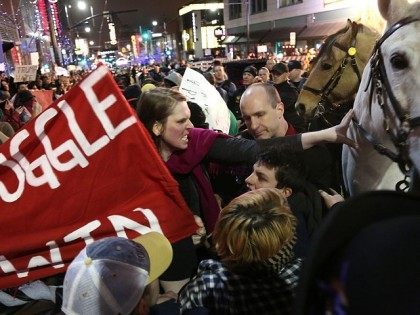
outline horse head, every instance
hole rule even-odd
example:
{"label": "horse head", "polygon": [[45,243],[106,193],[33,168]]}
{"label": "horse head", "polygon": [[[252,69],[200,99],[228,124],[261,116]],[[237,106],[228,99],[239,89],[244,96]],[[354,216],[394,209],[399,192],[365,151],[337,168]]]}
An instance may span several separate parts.
{"label": "horse head", "polygon": [[[386,78],[389,83],[385,85],[390,90],[386,92],[389,105],[395,120],[390,127],[394,129],[395,133],[401,132],[401,128],[406,128],[408,152],[409,159],[408,163],[415,167],[417,174],[420,174],[420,63],[420,55],[418,50],[420,46],[420,4],[418,0],[378,0],[379,9],[382,15],[387,21],[387,31],[379,43],[382,62],[386,73]],[[401,127],[405,119],[407,126]],[[398,23],[402,26],[397,28]],[[397,30],[392,32],[393,27]],[[388,33],[390,34],[385,38]]]}
{"label": "horse head", "polygon": [[357,152],[347,147],[343,147],[343,172],[348,189],[352,193],[376,189],[393,189],[398,180],[402,180],[403,174],[410,175],[409,167],[419,175],[420,171],[420,97],[420,56],[418,52],[420,41],[418,34],[420,30],[420,2],[413,0],[378,0],[378,6],[381,14],[387,22],[387,28],[384,34],[375,45],[371,59],[363,74],[362,82],[354,103],[354,110],[356,123],[350,126],[348,135],[359,143],[359,148]]}
{"label": "horse head", "polygon": [[352,100],[359,87],[361,74],[371,54],[375,42],[379,35],[376,31],[362,24],[347,20],[346,26],[334,34],[327,37],[316,59],[310,74],[305,83],[297,101],[296,105],[300,108],[304,107],[306,115],[310,117],[318,105],[324,102],[328,102],[331,104],[346,102]]}

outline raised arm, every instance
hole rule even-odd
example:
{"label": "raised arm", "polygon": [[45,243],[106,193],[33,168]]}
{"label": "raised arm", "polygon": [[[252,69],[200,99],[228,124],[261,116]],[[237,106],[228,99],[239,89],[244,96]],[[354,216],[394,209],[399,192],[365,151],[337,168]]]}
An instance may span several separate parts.
{"label": "raised arm", "polygon": [[323,143],[344,143],[356,148],[355,142],[345,136],[353,114],[351,109],[344,117],[339,125],[321,131],[309,132],[293,136],[289,136],[260,140],[253,140],[233,138],[219,138],[215,140],[209,152],[208,157],[212,160],[231,163],[254,163],[257,155],[266,149],[272,146],[278,146],[282,148],[297,152],[310,148],[315,145]]}
{"label": "raised arm", "polygon": [[323,130],[312,132],[302,133],[302,145],[303,149],[307,149],[315,145],[323,143],[343,143],[355,148],[356,148],[357,144],[346,136],[347,130],[353,116],[353,110],[350,110],[343,118],[339,125],[328,128]]}
{"label": "raised arm", "polygon": [[209,152],[208,157],[213,160],[230,163],[247,163],[251,164],[255,162],[257,155],[266,149],[272,146],[279,146],[283,148],[286,148],[292,151],[302,151],[301,135],[297,135],[295,136],[290,136],[259,140],[254,140],[234,138],[219,138],[215,140]]}

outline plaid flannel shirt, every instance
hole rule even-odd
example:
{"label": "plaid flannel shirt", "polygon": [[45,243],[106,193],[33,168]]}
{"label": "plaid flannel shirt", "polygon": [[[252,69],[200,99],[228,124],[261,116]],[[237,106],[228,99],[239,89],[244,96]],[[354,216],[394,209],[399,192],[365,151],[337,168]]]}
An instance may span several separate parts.
{"label": "plaid flannel shirt", "polygon": [[294,294],[294,290],[298,282],[300,268],[302,263],[300,259],[294,259],[282,267],[277,274],[269,270],[265,272],[255,272],[249,269],[249,273],[235,273],[226,268],[221,262],[213,260],[205,260],[201,262],[198,268],[197,276],[185,286],[178,296],[182,311],[199,306],[203,306],[209,309],[212,314],[290,314],[292,309]]}

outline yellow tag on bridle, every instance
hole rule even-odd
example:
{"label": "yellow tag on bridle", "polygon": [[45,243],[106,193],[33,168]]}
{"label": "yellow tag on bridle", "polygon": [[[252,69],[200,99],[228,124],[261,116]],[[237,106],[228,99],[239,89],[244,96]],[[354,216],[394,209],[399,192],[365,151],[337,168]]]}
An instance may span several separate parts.
{"label": "yellow tag on bridle", "polygon": [[355,55],[357,51],[355,47],[350,47],[348,50],[348,54],[349,56],[353,56]]}

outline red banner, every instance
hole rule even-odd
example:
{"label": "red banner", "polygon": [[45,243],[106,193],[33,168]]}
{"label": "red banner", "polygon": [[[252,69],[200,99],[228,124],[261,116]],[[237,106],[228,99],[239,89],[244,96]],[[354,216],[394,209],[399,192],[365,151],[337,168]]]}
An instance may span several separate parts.
{"label": "red banner", "polygon": [[63,272],[74,256],[87,244],[97,239],[113,235],[131,238],[152,230],[162,232],[173,242],[193,234],[196,228],[193,217],[179,193],[177,184],[165,166],[148,134],[128,105],[105,66],[100,67],[29,123],[0,148],[0,288],[15,286],[37,279]]}

